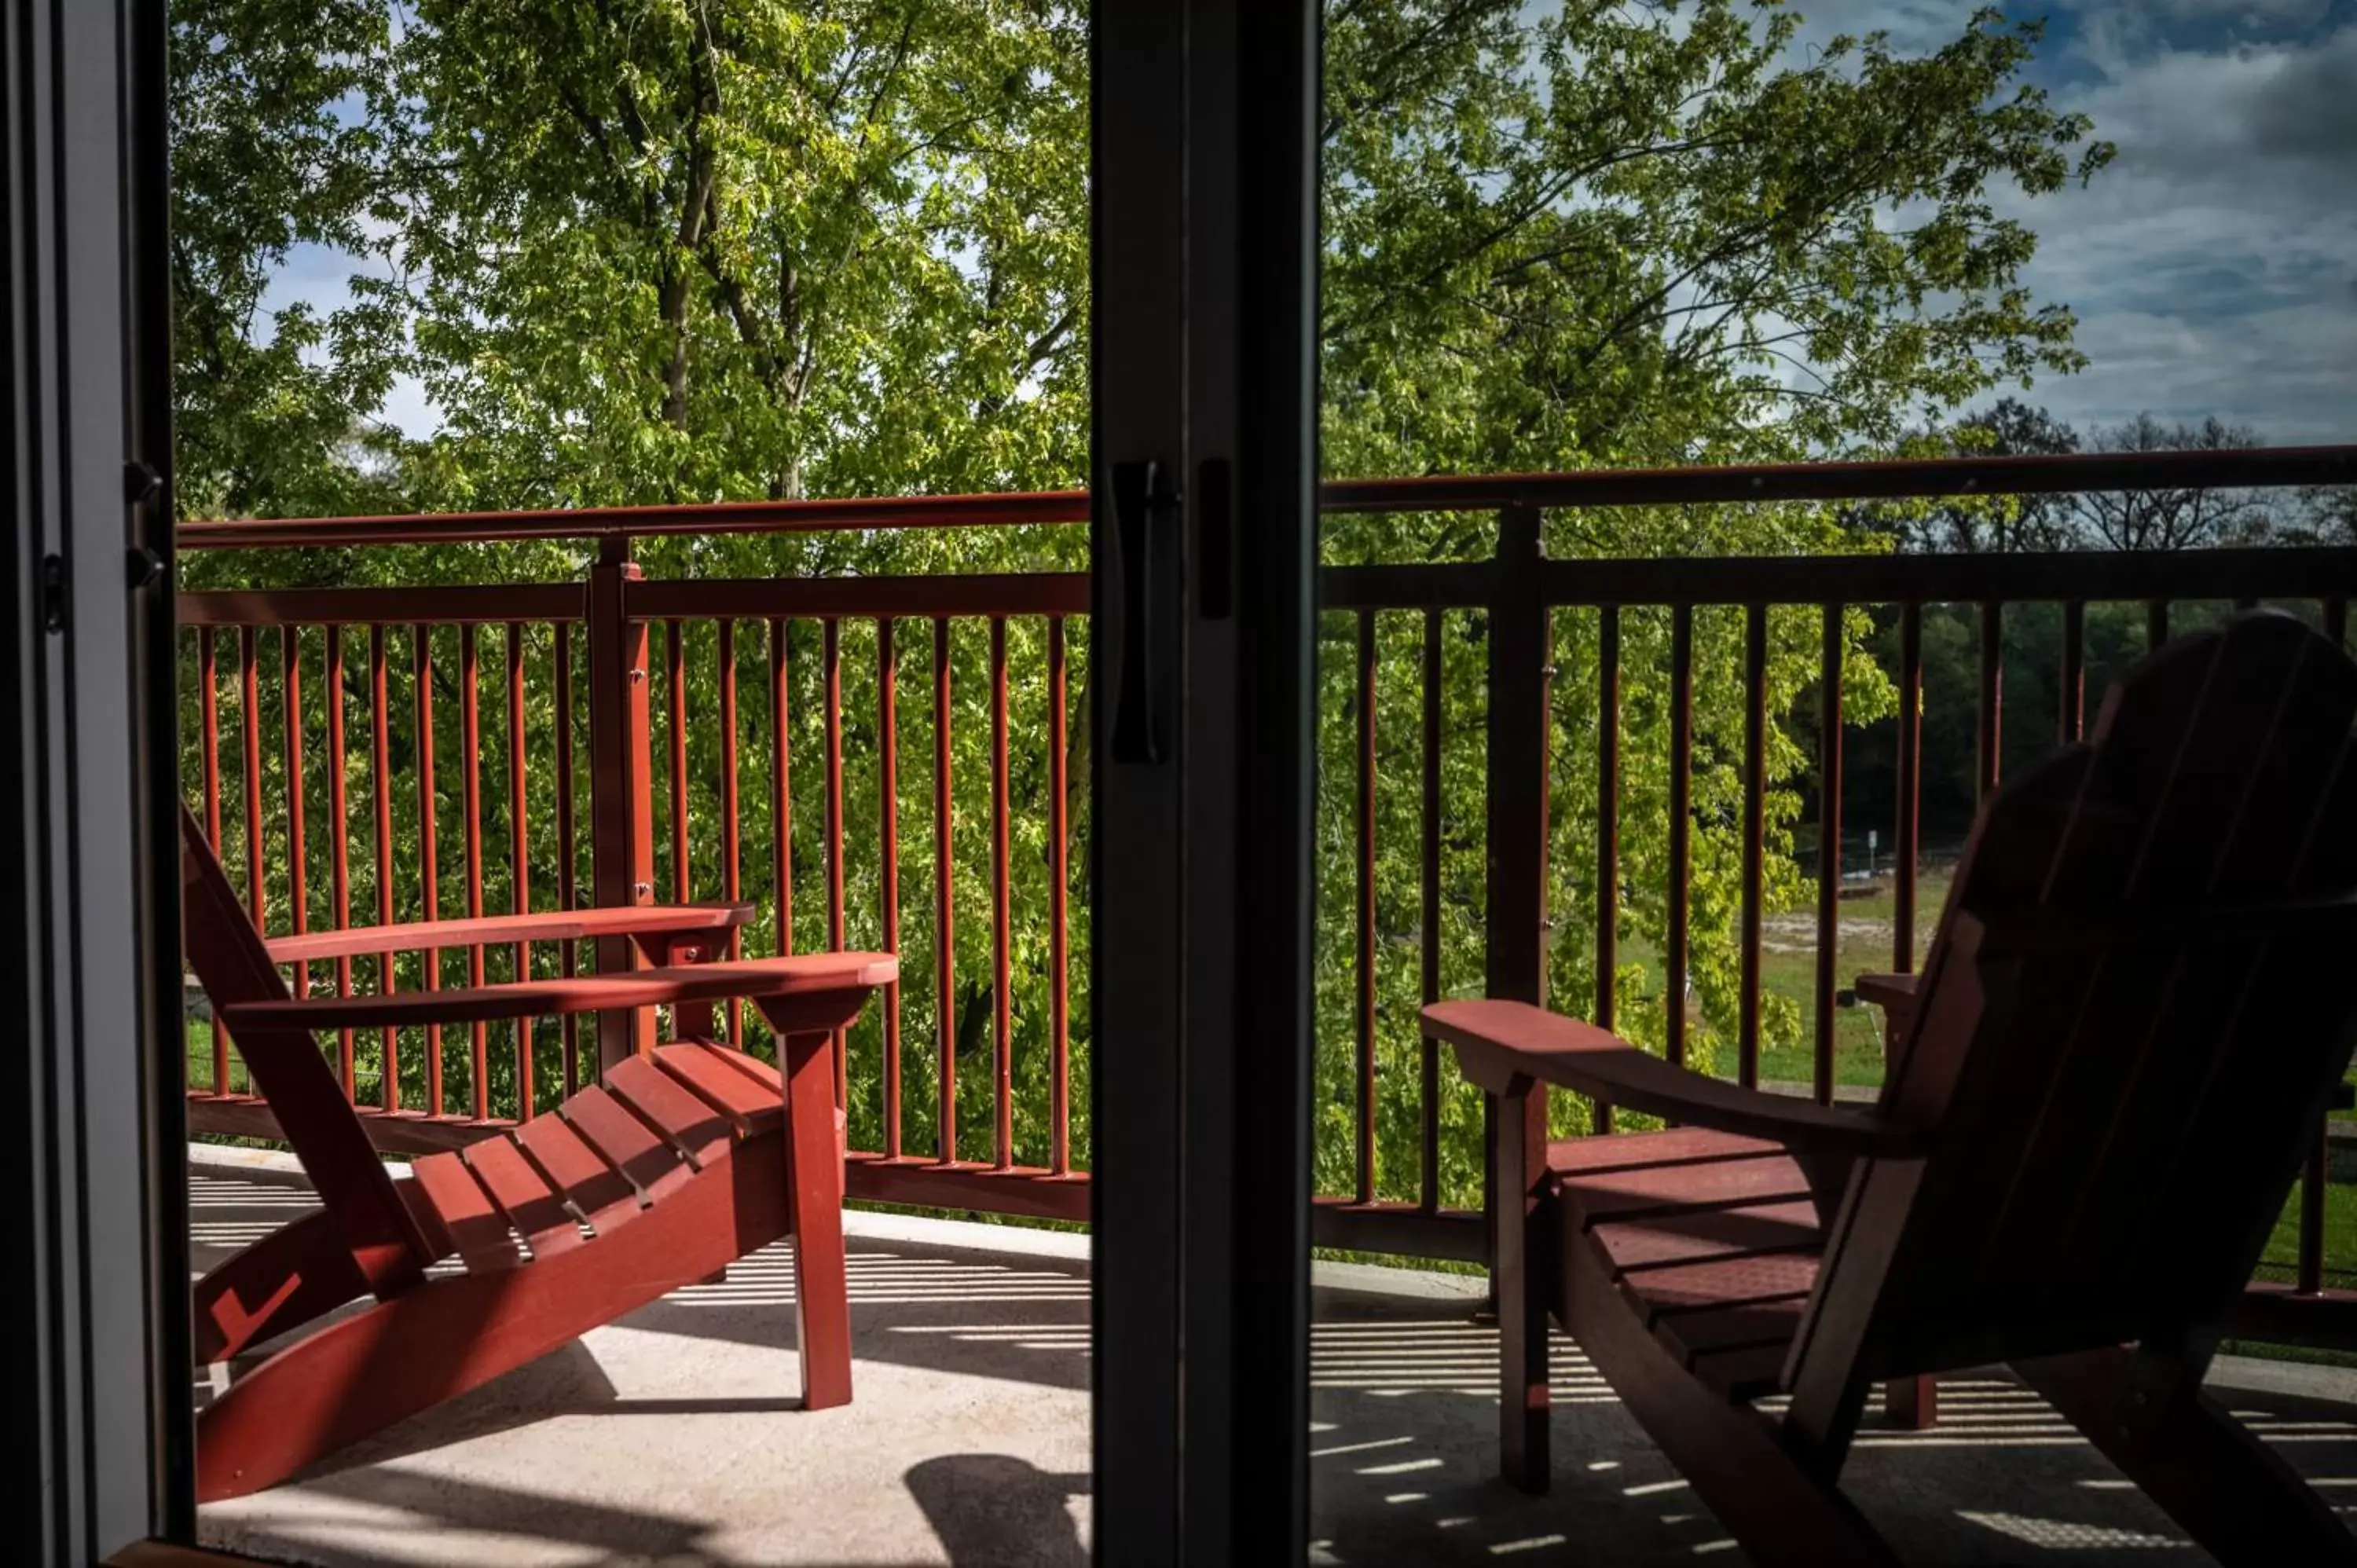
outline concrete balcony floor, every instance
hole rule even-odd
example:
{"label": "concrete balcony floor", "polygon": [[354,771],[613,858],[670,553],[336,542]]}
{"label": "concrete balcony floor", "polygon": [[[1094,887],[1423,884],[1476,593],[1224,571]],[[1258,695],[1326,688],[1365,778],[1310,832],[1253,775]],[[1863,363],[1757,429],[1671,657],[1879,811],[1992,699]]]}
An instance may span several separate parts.
{"label": "concrete balcony floor", "polygon": [[[382,1568],[413,1564],[1063,1565],[1089,1561],[1089,1283],[1084,1238],[858,1215],[850,1244],[856,1394],[850,1408],[806,1415],[797,1410],[789,1251],[775,1247],[731,1269],[725,1283],[686,1288],[542,1360],[389,1431],[286,1487],[202,1510],[205,1541],[284,1562]],[[1313,1563],[1650,1565],[1745,1561],[1567,1340],[1557,1340],[1555,1493],[1526,1498],[1494,1479],[1493,1332],[1473,1325],[1462,1277],[1320,1268],[1313,1351]],[[2034,1396],[1993,1374],[1944,1384],[1942,1425],[1921,1434],[1884,1429],[1871,1412],[1846,1485],[1908,1561],[1932,1563],[2196,1564],[2210,1562]],[[2221,1395],[2303,1471],[2357,1511],[2357,1376],[2331,1369],[2228,1360],[2217,1378]],[[199,1267],[312,1207],[299,1176],[233,1151],[203,1150],[191,1179]]]}

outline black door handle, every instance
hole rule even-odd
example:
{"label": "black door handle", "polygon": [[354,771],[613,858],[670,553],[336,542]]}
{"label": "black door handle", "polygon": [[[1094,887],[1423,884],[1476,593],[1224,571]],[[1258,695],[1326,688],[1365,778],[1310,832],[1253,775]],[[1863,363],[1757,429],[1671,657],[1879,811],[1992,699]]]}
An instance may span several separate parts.
{"label": "black door handle", "polygon": [[1114,464],[1112,484],[1123,628],[1110,749],[1115,763],[1160,763],[1167,754],[1163,625],[1169,612],[1157,587],[1156,561],[1168,548],[1160,519],[1176,509],[1179,499],[1161,463],[1146,460]]}

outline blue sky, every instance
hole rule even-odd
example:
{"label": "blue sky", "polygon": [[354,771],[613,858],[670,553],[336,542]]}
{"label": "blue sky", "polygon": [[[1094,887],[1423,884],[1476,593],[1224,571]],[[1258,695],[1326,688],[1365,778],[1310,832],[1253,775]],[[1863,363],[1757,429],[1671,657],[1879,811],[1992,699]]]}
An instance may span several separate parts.
{"label": "blue sky", "polygon": [[[2080,317],[2079,343],[2093,361],[2080,376],[2044,380],[2028,395],[2079,426],[2121,422],[2145,411],[2169,421],[2213,414],[2254,426],[2271,443],[2357,440],[2357,0],[2051,0],[2044,5],[2008,4],[2012,15],[2045,16],[2049,34],[2032,74],[2061,106],[2087,111],[2120,156],[2092,185],[2032,202],[2007,199],[2042,236],[2027,281],[2040,300],[2068,303]],[[1803,41],[1884,27],[1901,47],[1931,48],[1955,37],[1975,0],[1788,0],[1807,20]],[[308,247],[292,257],[273,288],[273,305],[302,297],[328,309],[342,299],[351,259]],[[418,386],[397,386],[384,415],[416,435],[438,423]]]}

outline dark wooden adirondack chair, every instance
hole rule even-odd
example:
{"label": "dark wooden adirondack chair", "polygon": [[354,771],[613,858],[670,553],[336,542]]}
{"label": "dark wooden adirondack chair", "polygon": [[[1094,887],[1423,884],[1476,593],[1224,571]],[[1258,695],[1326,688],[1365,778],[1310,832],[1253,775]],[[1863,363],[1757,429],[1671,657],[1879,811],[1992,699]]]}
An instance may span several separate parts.
{"label": "dark wooden adirondack chair", "polygon": [[[1993,797],[1965,853],[1879,1106],[1863,1112],[1760,1093],[1688,1074],[1586,1025],[1511,1001],[1445,1002],[1425,1017],[1500,1106],[1497,1257],[1503,1348],[1501,1436],[1509,1477],[1534,1491],[1548,1481],[1545,1315],[1551,1308],[1703,1499],[1760,1563],[1886,1563],[1897,1559],[1836,1486],[1870,1386],[1879,1380],[2008,1363],[2200,1542],[2226,1563],[2357,1563],[2357,1540],[2287,1465],[2199,1391],[2227,1313],[2249,1279],[2357,1036],[2357,664],[2291,618],[2259,612],[2158,650],[2110,692],[2092,740],[2053,755]],[[1670,1130],[1545,1145],[1538,1084],[1558,1084],[1679,1122]],[[1752,1402],[1781,1392],[1790,1405],[1770,1415]]]}
{"label": "dark wooden adirondack chair", "polygon": [[[193,818],[182,811],[182,863],[186,954],[324,1205],[220,1263],[194,1289],[196,1360],[210,1364],[316,1324],[234,1380],[199,1416],[198,1498],[209,1501],[264,1488],[369,1434],[497,1377],[789,1233],[795,1237],[796,1306],[805,1409],[849,1401],[850,1338],[841,1221],[842,1163],[831,1038],[898,970],[891,954],[834,952],[376,996],[293,998],[271,949],[248,920]],[[417,1158],[407,1179],[390,1177],[315,1038],[315,1031],[506,1019],[668,1004],[688,1023],[725,997],[748,998],[782,1036],[780,1071],[736,1049],[690,1038],[623,1060],[558,1109],[463,1148]],[[716,917],[709,909],[597,910],[505,918],[487,940],[633,934],[662,952]],[[449,926],[378,928],[359,950],[394,951],[453,944]],[[427,1268],[456,1253],[466,1272],[427,1279]],[[372,1296],[365,1309],[317,1326],[324,1314]]]}

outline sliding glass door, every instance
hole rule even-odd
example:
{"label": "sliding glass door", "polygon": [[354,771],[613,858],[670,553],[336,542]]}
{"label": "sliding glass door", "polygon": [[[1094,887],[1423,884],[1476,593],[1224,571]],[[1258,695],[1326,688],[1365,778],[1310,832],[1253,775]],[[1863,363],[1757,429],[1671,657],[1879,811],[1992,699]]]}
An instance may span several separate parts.
{"label": "sliding glass door", "polygon": [[[1124,1565],[1297,1558],[1304,1528],[1313,388],[1315,5],[1146,0],[1096,7],[1092,27],[1092,572],[1097,673],[1088,682],[1094,1230],[1094,1554]],[[91,1563],[144,1538],[193,1541],[182,1085],[157,1067],[177,1059],[170,498],[163,252],[166,14],[161,3],[18,6],[7,22],[11,537],[5,567],[15,646],[2,710],[24,766],[8,776],[6,995],[18,1013],[6,1090],[8,1182],[33,1217],[28,1289],[11,1294],[29,1491],[11,1509],[40,1561]]]}

